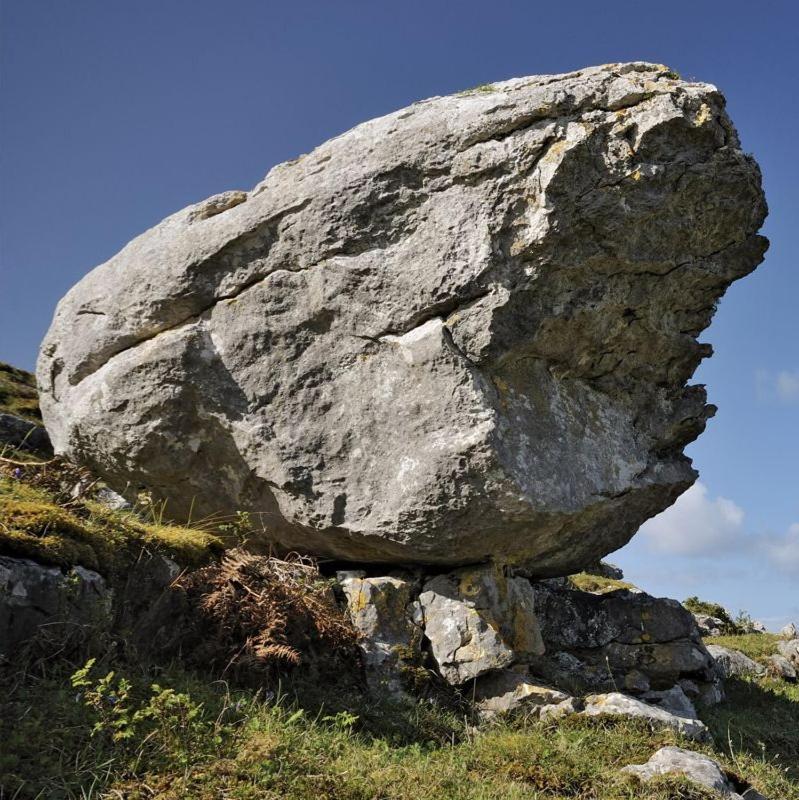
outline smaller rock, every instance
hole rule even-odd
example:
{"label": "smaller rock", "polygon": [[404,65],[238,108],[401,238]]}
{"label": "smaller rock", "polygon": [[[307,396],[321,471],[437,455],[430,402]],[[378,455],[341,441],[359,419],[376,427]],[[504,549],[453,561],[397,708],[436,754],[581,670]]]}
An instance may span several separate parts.
{"label": "smaller rock", "polygon": [[750,632],[753,633],[761,633],[759,634],[768,633],[767,628],[763,622],[759,620],[752,620],[750,627]]}
{"label": "smaller rock", "polygon": [[568,699],[556,704],[542,706],[539,711],[539,720],[546,721],[557,720],[569,715],[579,713],[584,707],[582,701],[573,697],[569,697]]}
{"label": "smaller rock", "polygon": [[499,714],[521,710],[537,712],[544,707],[550,708],[572,699],[569,695],[554,688],[536,683],[525,672],[508,669],[502,669],[484,675],[476,680],[473,691],[474,704],[483,717],[489,718]]}
{"label": "smaller rock", "polygon": [[43,625],[56,636],[62,629],[66,637],[77,631],[92,639],[108,631],[112,621],[112,592],[100,574],[76,565],[65,574],[58,568],[43,565],[28,559],[20,559],[0,556],[0,656],[10,657],[19,646],[37,636]]}
{"label": "smaller rock", "polygon": [[695,707],[680,685],[676,685],[670,689],[661,691],[649,691],[640,698],[647,702],[660,707],[678,716],[693,719],[697,719],[698,715]]}
{"label": "smaller rock", "polygon": [[615,565],[605,561],[598,561],[584,568],[583,571],[588,574],[614,580],[623,580],[624,576],[623,570]]}
{"label": "smaller rock", "polygon": [[765,668],[739,651],[712,644],[707,646],[708,651],[714,659],[718,669],[724,678],[754,676],[762,676],[765,672]]}
{"label": "smaller rock", "polygon": [[124,497],[108,487],[100,487],[94,494],[92,499],[106,507],[112,510],[123,510],[131,508],[131,505]]}
{"label": "smaller rock", "polygon": [[30,451],[37,451],[47,453],[52,453],[52,447],[47,432],[44,427],[12,414],[6,413],[0,413],[0,445],[8,445],[14,448]]}
{"label": "smaller rock", "polygon": [[649,679],[644,673],[637,669],[633,669],[625,675],[624,683],[627,690],[635,694],[643,693],[649,691],[650,687],[650,683]]}
{"label": "smaller rock", "polygon": [[707,614],[699,613],[693,615],[700,633],[703,636],[720,636],[724,634],[725,625],[724,621],[716,617]]}
{"label": "smaller rock", "polygon": [[789,682],[796,682],[797,678],[797,671],[795,666],[784,656],[780,654],[776,654],[768,657],[768,668],[771,673],[777,677]]}
{"label": "smaller rock", "polygon": [[787,640],[791,640],[799,638],[799,630],[795,624],[792,622],[789,623],[781,629],[780,634],[783,638]]}
{"label": "smaller rock", "polygon": [[337,572],[337,579],[346,598],[348,615],[359,634],[359,642],[367,669],[367,678],[373,689],[384,689],[394,696],[403,696],[401,669],[406,662],[411,662],[420,656],[421,631],[412,619],[417,612],[413,598],[415,585],[413,581],[394,576],[368,578],[363,571]]}
{"label": "smaller rock", "polygon": [[588,716],[611,715],[646,719],[653,728],[669,728],[691,739],[702,741],[709,740],[710,736],[708,729],[700,720],[678,716],[664,709],[629,696],[616,692],[603,694],[591,695],[585,698],[585,707],[581,714]]}
{"label": "smaller rock", "polygon": [[662,775],[682,775],[700,785],[715,791],[729,800],[741,800],[744,796],[749,800],[766,800],[752,789],[746,790],[743,795],[739,794],[737,788],[728,778],[718,763],[704,755],[674,746],[660,748],[645,764],[628,766],[622,769],[623,772],[635,775],[641,780],[645,782]]}
{"label": "smaller rock", "polygon": [[419,599],[424,619],[424,633],[430,642],[432,654],[444,679],[455,686],[491,671],[509,666],[514,663],[545,651],[535,611],[535,596],[530,582],[520,577],[505,577],[499,569],[487,565],[473,568],[466,568],[432,578],[425,583]]}
{"label": "smaller rock", "polygon": [[777,648],[780,654],[789,660],[794,665],[799,666],[799,638],[788,641],[782,641],[777,643]]}

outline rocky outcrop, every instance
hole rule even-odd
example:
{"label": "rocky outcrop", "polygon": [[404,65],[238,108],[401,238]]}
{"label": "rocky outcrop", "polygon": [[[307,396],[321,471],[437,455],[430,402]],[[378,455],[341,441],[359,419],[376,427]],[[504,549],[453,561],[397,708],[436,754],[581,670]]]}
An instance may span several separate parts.
{"label": "rocky outcrop", "polygon": [[576,690],[609,691],[619,686],[635,693],[668,689],[682,681],[689,680],[695,683],[702,702],[712,702],[720,699],[713,659],[703,644],[691,614],[677,601],[653,597],[644,593],[621,590],[605,594],[595,594],[572,589],[558,581],[542,581],[536,585],[536,612],[547,654],[535,661],[535,668],[539,674],[552,680],[559,686],[570,686]]}
{"label": "rocky outcrop", "polygon": [[407,694],[420,669],[457,689],[485,717],[517,711],[545,718],[581,710],[580,695],[611,692],[620,687],[662,717],[661,712],[682,718],[696,719],[695,703],[708,704],[722,700],[723,688],[713,660],[703,645],[690,613],[675,601],[655,598],[643,593],[621,590],[599,595],[571,588],[566,580],[531,581],[513,571],[485,565],[434,575],[399,573],[381,577],[367,577],[363,571],[337,573],[349,616],[356,628],[371,686],[386,689],[395,696]]}
{"label": "rocky outcrop", "polygon": [[662,65],[631,63],[507,81],[449,97],[433,98],[356,127],[295,161],[277,166],[250,192],[228,192],[178,212],[141,236],[84,278],[60,303],[37,364],[42,411],[55,446],[118,487],[147,487],[174,518],[245,511],[262,523],[263,535],[277,546],[363,562],[461,565],[483,561],[522,562],[537,576],[568,574],[626,543],[644,520],[671,504],[697,477],[682,449],[701,432],[712,411],[702,387],[685,385],[710,347],[697,341],[728,285],[756,267],[767,244],[757,233],[766,213],[757,165],[742,150],[716,87],[681,80]]}
{"label": "rocky outcrop", "polygon": [[698,784],[714,791],[727,800],[767,800],[751,787],[739,787],[731,780],[717,762],[702,754],[672,746],[660,748],[645,764],[627,766],[622,771],[635,775],[641,780],[646,782],[656,777],[666,775],[681,775]]}

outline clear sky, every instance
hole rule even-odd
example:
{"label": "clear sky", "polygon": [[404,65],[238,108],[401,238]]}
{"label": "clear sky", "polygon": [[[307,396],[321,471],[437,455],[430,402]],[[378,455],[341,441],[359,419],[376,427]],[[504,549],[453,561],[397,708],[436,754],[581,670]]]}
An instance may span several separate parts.
{"label": "clear sky", "polygon": [[647,3],[597,0],[491,2],[300,0],[0,0],[0,359],[30,369],[58,298],[85,273],[170,212],[226,189],[252,187],[276,163],[295,157],[359,122],[424,98],[515,76],[566,71],[588,65],[631,59],[666,63],[686,77],[715,83],[724,91],[743,144],[760,162],[771,212],[765,231],[773,243],[762,268],[730,289],[703,340],[713,342],[716,353],[697,373],[721,411],[689,453],[702,474],[700,484],[614,557],[645,590],[681,598],[696,593],[763,618],[771,628],[799,615],[799,274],[797,267],[799,179],[799,7],[793,0]]}

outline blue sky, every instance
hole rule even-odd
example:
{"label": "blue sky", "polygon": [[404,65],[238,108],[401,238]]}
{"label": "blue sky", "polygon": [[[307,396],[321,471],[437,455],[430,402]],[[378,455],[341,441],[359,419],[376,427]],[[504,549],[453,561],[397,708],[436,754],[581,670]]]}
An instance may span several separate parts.
{"label": "blue sky", "polygon": [[614,557],[644,589],[680,598],[696,593],[764,618],[771,628],[799,615],[799,273],[796,266],[799,181],[796,135],[799,124],[799,12],[793,2],[612,2],[445,2],[405,0],[401,3],[238,0],[1,0],[0,21],[0,359],[30,369],[58,298],[93,266],[107,259],[132,237],[179,208],[225,189],[252,187],[273,164],[292,158],[359,122],[427,97],[515,76],[566,71],[592,64],[630,60],[665,62],[684,76],[716,83],[724,92],[745,148],[760,160],[771,213],[765,231],[772,243],[764,266],[730,290],[704,340],[714,344],[716,353],[697,373],[721,411],[689,453],[701,473],[701,484]]}

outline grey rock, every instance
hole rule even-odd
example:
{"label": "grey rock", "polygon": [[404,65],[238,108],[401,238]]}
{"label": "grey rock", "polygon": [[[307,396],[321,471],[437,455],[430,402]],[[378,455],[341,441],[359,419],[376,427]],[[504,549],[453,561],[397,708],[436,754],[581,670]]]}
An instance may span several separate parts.
{"label": "grey rock", "polygon": [[292,162],[278,165],[250,192],[227,192],[172,215],[89,274],[61,300],[41,350],[37,371],[43,415],[55,447],[116,486],[146,487],[176,519],[246,511],[263,522],[263,536],[278,547],[361,561],[462,565],[487,559],[527,561],[539,576],[569,574],[625,544],[643,521],[670,505],[697,477],[682,448],[699,435],[711,413],[703,386],[686,384],[710,346],[697,342],[725,289],[760,263],[767,241],[756,234],[766,214],[758,165],[742,151],[718,90],[709,84],[680,81],[663,66],[635,62],[506,81],[476,92],[433,98],[359,126]]}
{"label": "grey rock", "polygon": [[585,698],[585,707],[581,714],[588,716],[611,715],[646,719],[653,728],[670,728],[688,738],[700,741],[709,740],[710,735],[706,726],[698,719],[678,716],[660,707],[617,692],[603,694],[591,695]]}
{"label": "grey rock", "polygon": [[404,664],[416,662],[421,656],[421,630],[414,620],[418,613],[413,591],[415,582],[394,576],[366,577],[362,571],[338,572],[337,578],[346,599],[348,615],[359,634],[359,644],[364,655],[368,681],[372,689],[383,690],[394,696],[404,695],[402,668]]}
{"label": "grey rock", "polygon": [[728,800],[740,800],[744,797],[754,800],[763,796],[750,789],[742,795],[738,793],[737,788],[728,778],[717,762],[699,753],[672,746],[660,748],[644,765],[629,765],[621,771],[632,774],[645,782],[662,775],[682,775],[700,785],[715,791]]}
{"label": "grey rock", "polygon": [[44,427],[9,413],[0,413],[0,450],[3,444],[18,449],[48,453],[53,451],[50,440]]}
{"label": "grey rock", "polygon": [[123,510],[131,508],[131,503],[121,495],[108,487],[99,487],[91,498],[112,510]]}
{"label": "grey rock", "polygon": [[707,614],[699,613],[694,613],[694,617],[701,636],[720,636],[724,634],[725,627],[725,621]]}
{"label": "grey rock", "polygon": [[767,628],[763,622],[759,620],[752,620],[750,627],[750,632],[755,633],[760,633],[760,634],[768,632]]}
{"label": "grey rock", "polygon": [[541,721],[552,721],[559,720],[563,717],[578,713],[583,709],[584,705],[582,701],[577,698],[571,697],[561,702],[542,706],[538,711],[538,716]]}
{"label": "grey rock", "polygon": [[799,638],[799,630],[793,622],[789,623],[781,629],[780,634],[784,639],[789,640],[793,640]]}
{"label": "grey rock", "polygon": [[641,699],[651,704],[656,705],[678,716],[691,719],[699,718],[694,705],[680,685],[676,685],[670,689],[658,691],[651,691],[644,694]]}
{"label": "grey rock", "polygon": [[490,718],[499,714],[523,710],[536,716],[545,708],[549,709],[547,713],[551,716],[554,712],[552,707],[573,699],[567,694],[551,687],[539,684],[525,672],[503,669],[491,672],[477,679],[472,690],[472,698],[475,706],[484,718]]}
{"label": "grey rock", "polygon": [[778,652],[796,666],[799,666],[799,638],[798,638],[787,641],[781,641],[777,643]]}
{"label": "grey rock", "polygon": [[10,658],[21,645],[32,640],[41,634],[45,625],[48,636],[54,640],[54,649],[58,649],[67,640],[88,640],[97,638],[109,630],[112,623],[112,593],[101,575],[77,565],[66,573],[55,567],[45,566],[31,560],[0,556],[0,657]]}
{"label": "grey rock", "polygon": [[622,569],[606,561],[598,561],[587,566],[583,567],[582,571],[589,574],[614,580],[623,580],[624,574]]}
{"label": "grey rock", "polygon": [[535,662],[536,672],[557,685],[569,686],[571,690],[608,690],[622,686],[633,692],[645,691],[649,688],[668,689],[684,678],[713,683],[716,679],[713,660],[701,641],[691,614],[677,601],[624,591],[599,595],[554,585],[549,580],[535,583],[535,608],[547,654]]}
{"label": "grey rock", "polygon": [[767,660],[769,669],[773,674],[782,679],[789,682],[796,682],[797,678],[797,671],[795,666],[784,656],[780,654],[771,655]]}
{"label": "grey rock", "polygon": [[759,676],[765,674],[765,667],[751,659],[743,653],[737,650],[711,644],[706,648],[715,661],[718,669],[724,678],[754,676]]}
{"label": "grey rock", "polygon": [[535,612],[532,585],[523,578],[505,576],[501,571],[489,565],[458,570],[452,573],[436,576],[425,583],[419,599],[424,621],[424,632],[441,675],[450,683],[457,685],[486,673],[543,653],[544,648]]}

